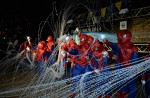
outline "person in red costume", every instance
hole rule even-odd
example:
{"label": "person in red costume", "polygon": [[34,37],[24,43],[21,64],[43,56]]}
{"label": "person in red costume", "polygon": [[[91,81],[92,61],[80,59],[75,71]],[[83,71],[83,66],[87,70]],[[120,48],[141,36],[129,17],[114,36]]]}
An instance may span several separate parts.
{"label": "person in red costume", "polygon": [[38,61],[43,61],[41,60],[46,61],[49,59],[45,56],[44,58],[43,54],[47,52],[47,47],[45,41],[40,41],[37,46],[36,49],[36,56]]}
{"label": "person in red costume", "polygon": [[[68,42],[67,41],[68,45],[69,54],[75,55],[79,54],[77,53],[79,49],[79,47],[78,46],[74,40],[70,38]],[[76,50],[75,51],[75,49],[76,49]],[[74,51],[73,52],[73,50],[74,50]]]}
{"label": "person in red costume", "polygon": [[78,34],[80,41],[78,52],[79,55],[78,55],[77,59],[74,59],[73,68],[72,66],[71,73],[71,77],[86,73],[86,72],[94,70],[91,66],[90,63],[91,65],[90,54],[89,53],[90,49],[88,41],[88,36],[85,34],[81,34],[79,30],[77,28]]}
{"label": "person in red costume", "polygon": [[19,52],[22,52],[23,50],[28,51],[30,49],[32,49],[32,44],[30,40],[31,39],[28,35],[27,37],[27,41],[21,44],[19,50]]}
{"label": "person in red costume", "polygon": [[[138,48],[134,45],[133,44],[131,41],[132,35],[130,31],[126,30],[122,30],[117,33],[117,38],[118,42],[116,43],[109,42],[108,40],[104,40],[105,44],[111,47],[112,48],[112,52],[115,58],[115,69],[123,67],[128,67],[133,65],[137,63],[133,62],[138,58]],[[136,98],[136,81],[134,80],[132,81],[122,88],[117,92],[117,97],[119,98],[123,98],[129,96],[129,98]],[[120,63],[124,63],[124,62],[128,63],[124,66],[120,65]]]}
{"label": "person in red costume", "polygon": [[95,60],[94,59],[94,64],[91,64],[97,67],[95,68],[101,70],[108,66],[108,58],[109,60],[108,52],[107,52],[105,47],[103,45],[99,40],[96,40],[93,45],[92,50],[91,48],[93,55],[93,56]]}
{"label": "person in red costume", "polygon": [[[92,60],[95,62],[91,62],[94,64],[92,64],[95,70],[97,69],[102,70],[106,68],[109,64],[108,63],[109,58],[108,53],[106,50],[107,49],[103,46],[103,42],[102,44],[99,40],[95,40],[95,41],[91,49],[92,50],[92,54],[94,55],[92,55],[94,59]],[[106,94],[104,98],[110,98],[111,93],[110,96],[108,93],[107,96]],[[102,98],[101,94],[100,96],[99,94],[98,98]]]}
{"label": "person in red costume", "polygon": [[[44,52],[44,56],[48,58],[49,58],[52,53],[54,50],[54,46],[55,44],[53,40],[52,36],[48,36],[46,42],[47,40],[47,50],[45,54]],[[48,67],[54,63],[55,61],[53,60],[55,59],[51,57],[49,60],[49,64],[47,65]]]}
{"label": "person in red costume", "polygon": [[92,53],[91,49],[94,43],[94,38],[92,36],[88,35],[87,34],[87,39],[88,39],[85,45],[86,45],[87,49],[88,49],[88,53]]}
{"label": "person in red costume", "polygon": [[[60,49],[59,50],[60,52],[58,60],[60,63],[64,58],[67,59],[68,46],[68,44],[64,42],[63,41],[60,45]],[[65,66],[65,65],[64,64],[64,66]]]}
{"label": "person in red costume", "polygon": [[91,45],[92,47],[94,43],[94,38],[92,36],[88,36],[88,43],[91,49]]}
{"label": "person in red costume", "polygon": [[78,46],[73,39],[69,38],[69,35],[64,35],[66,36],[62,39],[64,40],[60,40],[58,41],[60,46],[60,47],[59,62],[63,62],[63,64],[65,68],[65,74],[64,78],[68,78],[69,76],[69,71],[71,67],[71,63],[73,63],[73,60],[70,60],[74,58],[75,60],[76,56],[77,54],[78,56]]}
{"label": "person in red costume", "polygon": [[91,36],[88,36],[88,44],[91,45],[93,44],[94,40],[95,39]]}
{"label": "person in red costume", "polygon": [[[69,36],[66,37],[67,48],[68,50],[67,50],[67,56],[65,61],[67,64],[64,65],[68,65],[66,67],[67,68],[67,73],[70,70],[70,68],[72,68],[73,65],[73,66],[76,59],[78,59],[79,49],[78,45],[76,43],[72,38],[69,38]],[[69,76],[72,75],[70,74]],[[69,72],[70,73],[70,72]]]}
{"label": "person in red costume", "polygon": [[[69,77],[69,73],[68,70],[70,70],[70,65],[71,67],[70,62],[69,63],[67,59],[68,55],[68,53],[69,49],[68,51],[69,46],[68,46],[67,42],[65,42],[61,43],[60,57],[59,55],[60,59],[59,57],[59,62],[63,62],[62,63],[65,68],[65,73],[63,77],[64,78],[68,78]],[[66,38],[65,39],[66,41]]]}
{"label": "person in red costume", "polygon": [[[25,62],[26,64],[30,64],[30,68],[32,68],[34,64],[33,61],[34,63],[35,57],[35,52],[33,48],[33,46],[30,40],[31,39],[28,35],[27,37],[27,41],[23,42],[20,46],[19,51],[19,55],[17,55],[17,59],[18,58],[22,55],[24,56],[24,60],[20,62]],[[21,68],[22,72],[23,71],[25,67],[23,66],[18,67]]]}
{"label": "person in red costume", "polygon": [[89,47],[88,44],[88,36],[85,34],[78,34],[80,40],[79,47],[85,50],[82,51],[88,50],[86,49]]}
{"label": "person in red costume", "polygon": [[54,44],[52,36],[48,36],[47,41],[47,46],[48,50],[47,51],[52,53],[53,52],[55,43]]}
{"label": "person in red costume", "polygon": [[40,74],[41,79],[44,72],[44,64],[48,59],[45,55],[44,57],[44,53],[48,52],[47,51],[47,49],[45,41],[40,41],[37,46],[36,49],[36,62],[35,69],[36,73]]}
{"label": "person in red costume", "polygon": [[[72,43],[71,46],[72,47],[73,47],[71,50],[74,50],[74,52],[71,53],[74,53],[69,60],[70,60],[71,63],[72,61],[72,67],[70,71],[70,77],[72,77],[83,74],[88,71],[89,71],[89,67],[88,66],[89,62],[88,51],[89,47],[88,40],[88,36],[85,34],[81,34],[80,31],[78,35],[80,40],[79,46],[76,46],[78,45]],[[75,97],[76,95],[75,91],[76,93],[76,89],[77,83],[76,81],[80,80],[79,79],[77,76],[76,79],[74,81],[75,83],[72,89],[73,94],[71,94],[71,98]],[[73,48],[77,48],[75,49],[79,52],[75,52],[75,51]]]}
{"label": "person in red costume", "polygon": [[[150,96],[150,71],[147,71],[146,73],[142,75],[142,81],[141,79],[142,85],[146,86],[145,87],[146,95],[146,98],[149,98]],[[149,42],[147,49],[148,47],[149,55],[150,53],[150,44]],[[150,56],[146,57],[146,59],[147,61],[150,57],[148,57]]]}

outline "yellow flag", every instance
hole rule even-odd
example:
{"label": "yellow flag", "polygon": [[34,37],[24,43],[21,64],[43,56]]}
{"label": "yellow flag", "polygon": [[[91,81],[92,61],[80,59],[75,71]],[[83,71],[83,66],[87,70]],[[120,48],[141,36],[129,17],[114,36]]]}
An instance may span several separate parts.
{"label": "yellow flag", "polygon": [[88,17],[92,17],[93,16],[93,12],[91,11],[89,11],[88,16]]}
{"label": "yellow flag", "polygon": [[121,8],[122,1],[118,1],[120,2],[115,3],[115,5],[120,12]]}
{"label": "yellow flag", "polygon": [[103,18],[105,16],[106,12],[106,8],[102,8],[101,11]]}

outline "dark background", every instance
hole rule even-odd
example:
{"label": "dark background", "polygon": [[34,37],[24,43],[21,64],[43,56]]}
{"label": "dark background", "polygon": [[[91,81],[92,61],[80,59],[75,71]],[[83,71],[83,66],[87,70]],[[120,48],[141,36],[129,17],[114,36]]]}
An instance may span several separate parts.
{"label": "dark background", "polygon": [[[22,41],[22,43],[25,39],[25,36],[29,35],[30,36],[31,36],[34,41],[36,37],[37,39],[37,35],[39,27],[40,22],[45,20],[50,13],[52,12],[53,4],[53,3],[57,1],[53,0],[19,0],[1,0],[0,3],[0,31],[3,31],[7,34],[2,34],[4,35],[8,38],[13,37],[16,33]],[[46,34],[51,32],[50,31],[49,29],[47,32],[46,30]],[[59,8],[59,6],[60,3],[55,4],[58,6],[57,8]],[[59,2],[61,2],[60,0]]]}
{"label": "dark background", "polygon": [[[56,2],[57,11],[58,9],[59,11],[61,7],[59,6],[63,6],[67,1],[68,0],[0,0],[0,21],[2,24],[2,19],[5,19],[6,22],[13,20],[17,22],[18,24],[22,22],[29,21],[37,22],[37,23],[42,20],[45,19],[52,10],[52,3],[55,2]],[[128,7],[132,8],[130,9],[138,8],[146,6],[150,6],[150,0],[128,0]],[[101,7],[105,7],[109,5],[111,3],[113,3],[121,0],[91,0],[93,1],[97,1]],[[81,2],[92,1],[90,0],[81,0]]]}
{"label": "dark background", "polygon": [[[62,10],[64,5],[69,1],[70,2],[72,2],[72,0],[30,0],[0,0],[0,52],[2,49],[5,53],[5,51],[7,47],[7,43],[9,40],[14,41],[15,39],[19,39],[19,43],[21,44],[22,42],[26,41],[26,36],[31,36],[31,41],[36,43],[39,41],[37,41],[39,26],[40,22],[45,20],[52,11],[53,9],[53,3],[56,2],[56,8],[59,14],[60,10]],[[143,7],[150,6],[150,0],[128,0],[128,4],[125,6],[122,7],[128,7],[129,9],[129,10]],[[77,2],[84,2],[95,1],[99,8],[107,7],[113,3],[120,1],[121,0],[80,0]],[[48,35],[52,35],[52,33],[49,27],[47,26],[46,25],[42,33],[42,39],[40,40],[46,40],[46,38]],[[86,12],[82,8],[77,11],[84,12]],[[92,7],[92,5],[87,6],[90,7]],[[85,3],[88,4],[90,4],[89,3]]]}
{"label": "dark background", "polygon": [[[5,32],[9,33],[10,36],[14,34],[15,33],[19,33],[23,35],[30,35],[35,37],[36,34],[37,36],[38,28],[38,27],[41,21],[45,20],[50,13],[52,12],[53,6],[53,2],[56,2],[56,7],[58,12],[60,11],[66,3],[68,1],[64,0],[0,0],[0,31],[4,31],[5,29]],[[132,9],[143,7],[146,6],[150,6],[150,0],[128,0],[127,8]],[[92,1],[99,3],[99,5],[102,9],[102,7],[106,7],[113,3],[120,1],[121,0],[79,0],[79,2],[83,2]],[[48,33],[50,32],[52,31],[48,31]],[[70,1],[72,0],[67,0]]]}

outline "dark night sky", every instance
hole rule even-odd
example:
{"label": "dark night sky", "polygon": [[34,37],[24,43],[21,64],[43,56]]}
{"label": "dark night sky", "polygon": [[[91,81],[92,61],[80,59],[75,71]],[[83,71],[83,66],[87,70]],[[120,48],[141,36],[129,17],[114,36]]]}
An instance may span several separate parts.
{"label": "dark night sky", "polygon": [[[65,5],[66,0],[33,0],[35,1],[31,0],[0,0],[0,18],[5,18],[9,17],[8,18],[12,17],[16,16],[14,17],[25,19],[23,18],[33,19],[37,19],[42,20],[46,18],[52,10],[52,2],[56,1],[57,3],[57,5],[56,3],[58,10],[60,5],[61,6],[63,2]],[[143,3],[148,5],[150,1],[148,0],[130,0],[128,1],[132,1],[133,4],[134,2],[133,6],[137,6],[137,5],[139,6],[143,4]],[[99,0],[102,1],[110,1],[108,0]],[[109,0],[112,1],[118,1],[116,0]],[[85,1],[87,0],[82,0]]]}
{"label": "dark night sky", "polygon": [[16,1],[17,0],[5,0],[3,1],[4,2],[0,1],[0,11],[1,15],[0,13],[1,16],[0,17],[5,17],[3,18],[10,17],[14,17],[14,16],[18,18],[26,18],[24,17],[31,19],[37,19],[35,18],[41,19],[47,17],[47,16],[52,10],[52,2],[55,0],[33,0],[35,1],[29,0],[23,0],[25,1],[20,0]]}
{"label": "dark night sky", "polygon": [[[39,25],[41,21],[45,20],[52,11],[53,6],[52,6],[54,1],[56,1],[56,0],[23,0],[0,0],[0,30],[4,31],[5,30],[7,29],[8,34],[12,35],[13,33],[22,32],[22,34],[28,35],[29,32],[29,36],[32,33],[37,33],[38,31]],[[57,0],[56,6],[59,8],[60,1]],[[21,28],[18,32],[16,29],[18,25]]]}
{"label": "dark night sky", "polygon": [[[0,0],[0,26],[4,21],[7,25],[9,21],[15,21],[14,25],[19,24],[26,24],[28,22],[32,22],[36,24],[38,24],[43,20],[45,20],[48,15],[49,15],[52,10],[52,3],[55,1],[56,1],[56,5],[58,12],[60,7],[61,6],[67,2],[66,0],[34,0],[35,1],[31,0]],[[144,6],[146,4],[147,7],[150,3],[150,0],[128,0],[131,1],[131,6],[136,7],[134,6],[139,6],[140,8],[140,5]],[[104,4],[101,4],[105,6],[107,2],[105,1],[121,1],[119,0],[97,0],[101,2],[103,1]],[[87,0],[82,0],[85,1]]]}
{"label": "dark night sky", "polygon": [[[52,11],[53,6],[52,6],[54,1],[56,1],[57,12],[58,11],[59,13],[60,8],[68,1],[66,0],[30,0],[0,0],[0,30],[5,30],[5,28],[7,28],[7,32],[12,34],[18,32],[16,29],[18,25],[22,28],[21,30],[22,34],[28,33],[27,34],[27,35],[33,33],[37,33],[39,28],[38,27],[41,21],[45,20]],[[146,6],[150,6],[150,0],[128,0],[130,1],[129,4],[133,8],[138,8]],[[98,0],[100,3],[101,7],[105,7],[109,5],[111,1],[111,2],[114,1],[113,3],[120,0]],[[82,0],[82,2],[85,1],[87,2],[89,0]],[[72,2],[72,0],[68,0],[71,2]],[[31,24],[30,26],[27,24]],[[97,0],[92,0],[95,1]],[[47,32],[46,30],[45,32]],[[49,31],[49,28],[48,29]]]}

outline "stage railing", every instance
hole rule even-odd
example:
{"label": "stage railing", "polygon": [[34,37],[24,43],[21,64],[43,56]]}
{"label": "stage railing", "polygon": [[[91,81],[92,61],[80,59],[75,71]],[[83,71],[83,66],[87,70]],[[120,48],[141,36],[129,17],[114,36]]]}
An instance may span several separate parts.
{"label": "stage railing", "polygon": [[[149,44],[133,44],[136,45],[138,48],[138,52],[141,53],[148,53],[148,47],[147,49],[148,45]],[[105,44],[104,45],[108,50],[109,51],[113,50]]]}

